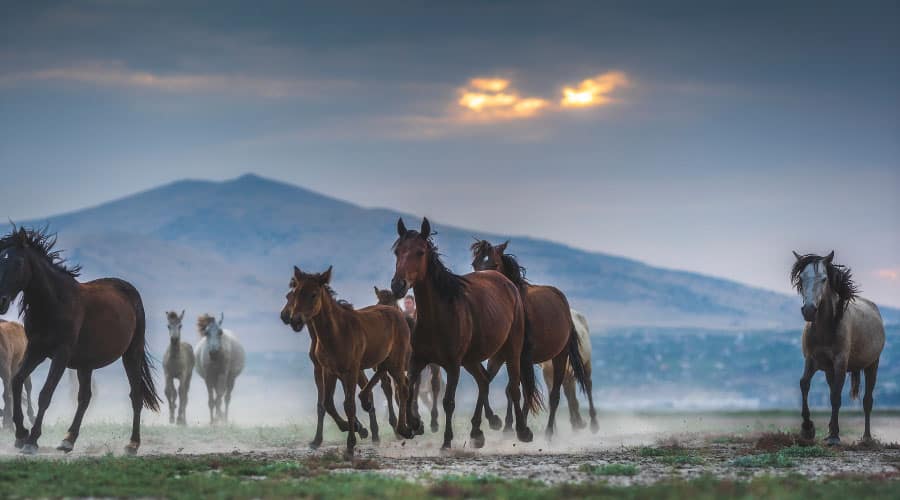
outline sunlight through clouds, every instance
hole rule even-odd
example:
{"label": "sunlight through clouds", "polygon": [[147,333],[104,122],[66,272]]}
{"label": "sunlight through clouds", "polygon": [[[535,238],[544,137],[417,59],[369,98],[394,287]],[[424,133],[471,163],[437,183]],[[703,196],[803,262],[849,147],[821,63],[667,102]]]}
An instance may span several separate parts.
{"label": "sunlight through clouds", "polygon": [[609,103],[611,99],[608,94],[620,87],[626,87],[630,81],[624,73],[616,71],[610,71],[582,81],[577,87],[573,87],[567,86],[563,88],[563,97],[560,103],[562,107],[567,107],[574,108],[600,106]]}

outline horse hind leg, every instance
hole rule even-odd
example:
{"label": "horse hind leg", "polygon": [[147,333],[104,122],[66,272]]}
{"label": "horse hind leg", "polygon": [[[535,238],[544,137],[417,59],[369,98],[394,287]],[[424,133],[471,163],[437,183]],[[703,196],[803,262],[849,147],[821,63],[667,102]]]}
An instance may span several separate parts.
{"label": "horse hind leg", "polygon": [[[503,422],[493,411],[490,405],[489,397],[484,403],[485,417],[487,418],[490,428],[494,430],[499,430],[503,426]],[[489,383],[494,379],[502,366],[503,363],[493,358],[488,361],[488,366],[485,373]]]}
{"label": "horse hind leg", "polygon": [[[359,397],[362,408],[368,413],[369,417],[372,443],[376,444],[380,442],[379,430],[377,422],[377,418],[372,391],[374,389],[374,385],[386,377],[383,365],[377,368],[375,373],[372,378],[362,385]],[[361,370],[361,377],[363,372]]]}
{"label": "horse hind leg", "polygon": [[465,365],[466,370],[472,375],[476,382],[478,387],[478,393],[475,411],[471,420],[472,428],[470,434],[470,443],[473,448],[483,448],[485,440],[484,434],[481,428],[482,414],[484,403],[488,396],[489,392],[489,382],[484,371],[481,368],[481,363],[470,363]]}
{"label": "horse hind leg", "polygon": [[393,391],[391,379],[387,374],[383,374],[380,381],[383,393],[387,402],[388,410],[388,419],[390,426],[396,430],[397,422],[397,416],[395,412],[393,401]]}
{"label": "horse hind leg", "polygon": [[33,424],[35,420],[35,414],[32,402],[32,381],[30,376],[25,378],[24,385],[26,397],[27,415],[31,424]]}
{"label": "horse hind leg", "polygon": [[[579,430],[583,429],[587,426],[580,414],[580,405],[576,393],[576,382],[574,376],[567,373],[563,381],[562,387],[566,400],[569,413],[570,423],[573,430]],[[548,385],[548,387],[552,387],[552,385]]]}
{"label": "horse hind leg", "polygon": [[873,397],[873,393],[876,382],[878,366],[880,360],[876,359],[874,363],[865,369],[865,394],[863,400],[863,404],[865,419],[865,426],[863,439],[867,441],[872,439],[870,428],[870,419],[872,407],[874,402]]}
{"label": "horse hind leg", "polygon": [[68,453],[72,451],[75,443],[79,435],[83,417],[89,405],[92,395],[91,381],[92,377],[92,369],[80,369],[77,371],[78,383],[77,408],[72,422],[64,438],[57,449]]}
{"label": "horse hind leg", "polygon": [[555,430],[556,414],[559,404],[562,381],[564,380],[565,372],[568,362],[568,351],[565,350],[555,357],[552,362],[553,370],[553,383],[551,386],[549,397],[550,401],[550,410],[546,432],[547,441],[551,440]]}
{"label": "horse hind leg", "polygon": [[442,382],[440,368],[436,365],[431,365],[431,370],[432,374],[431,379],[431,413],[430,415],[431,419],[430,426],[432,432],[437,432],[439,428],[438,421],[438,402],[440,394]]}

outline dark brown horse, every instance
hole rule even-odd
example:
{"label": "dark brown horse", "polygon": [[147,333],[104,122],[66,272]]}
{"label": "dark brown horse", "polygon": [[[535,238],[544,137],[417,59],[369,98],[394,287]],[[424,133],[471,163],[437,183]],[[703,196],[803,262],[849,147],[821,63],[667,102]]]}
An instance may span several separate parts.
{"label": "dark brown horse", "polygon": [[[530,284],[525,277],[525,269],[519,265],[514,256],[505,253],[509,241],[494,246],[485,240],[478,240],[471,247],[473,258],[472,267],[477,271],[499,271],[517,286],[525,302],[526,329],[530,334],[533,346],[532,360],[535,364],[551,360],[553,367],[553,384],[550,390],[550,412],[546,434],[551,438],[555,428],[555,419],[560,397],[560,391],[569,362],[575,378],[584,392],[588,393],[584,366],[580,353],[579,337],[576,331],[567,299],[561,291],[551,286]],[[485,411],[489,421],[498,426],[499,421],[486,401]],[[491,362],[488,366],[488,375],[492,380],[499,369],[499,365]],[[512,423],[512,415],[508,407],[505,427],[510,430]]]}
{"label": "dark brown horse", "polygon": [[[413,399],[417,397],[422,400],[424,404],[431,406],[430,415],[431,416],[430,427],[432,432],[437,432],[439,428],[438,419],[438,400],[444,384],[441,375],[440,367],[433,363],[428,365],[428,372],[417,383],[419,387],[418,394],[410,394]],[[378,304],[391,306],[400,309],[400,308],[391,290],[380,289],[376,286],[374,288]],[[411,331],[414,335],[415,319],[408,314],[404,314]],[[389,386],[386,386],[385,393],[388,398],[389,411],[392,419],[393,417],[393,409],[389,395],[388,397]],[[422,386],[423,379],[427,379],[428,386]],[[389,384],[389,380],[385,379],[381,382]]]}
{"label": "dark brown horse", "polygon": [[[336,300],[330,287],[331,267],[323,273],[304,273],[295,266],[292,287],[288,295],[285,308],[290,325],[297,332],[307,325],[317,339],[314,355],[324,373],[333,375],[341,381],[345,397],[343,405],[349,422],[356,421],[355,392],[361,370],[373,367],[377,372],[359,395],[365,410],[373,412],[371,390],[374,382],[388,372],[396,385],[399,409],[399,417],[395,431],[407,439],[412,437],[407,420],[409,392],[407,373],[410,351],[410,332],[401,312],[393,308],[377,305],[357,310]],[[351,458],[356,442],[354,429],[348,431],[346,455]],[[331,394],[324,395],[331,399]]]}
{"label": "dark brown horse", "polygon": [[859,296],[849,268],[833,264],[834,251],[824,257],[812,254],[800,255],[794,252],[795,262],[791,272],[791,282],[804,301],[800,311],[806,322],[802,336],[802,349],[805,360],[804,371],[800,381],[802,400],[802,421],[801,433],[804,438],[814,439],[815,431],[808,405],[808,393],[813,375],[819,370],[824,370],[829,387],[832,410],[826,444],[834,446],[840,443],[838,418],[842,400],[842,392],[847,373],[851,374],[851,398],[858,399],[860,386],[860,372],[865,371],[866,392],[863,401],[865,424],[863,440],[871,440],[870,417],[873,404],[873,395],[880,358],[885,342],[884,324],[877,305]]}
{"label": "dark brown horse", "polygon": [[418,304],[410,376],[414,383],[419,380],[421,371],[430,363],[436,363],[447,372],[447,383],[443,403],[446,418],[443,448],[450,448],[453,436],[452,419],[455,406],[455,394],[462,366],[475,378],[478,385],[478,397],[473,418],[470,443],[476,448],[484,445],[484,435],[480,427],[482,410],[489,394],[489,381],[481,362],[487,359],[499,364],[506,363],[509,379],[506,393],[514,404],[517,437],[525,443],[534,439],[520,402],[524,392],[525,406],[532,410],[540,407],[540,395],[536,388],[530,342],[525,333],[524,306],[517,287],[501,274],[493,271],[473,273],[462,276],[454,274],[441,263],[437,248],[432,241],[430,223],[424,218],[419,231],[408,230],[400,218],[397,227],[399,237],[393,246],[396,257],[396,270],[391,284],[395,297],[400,298],[412,287]]}
{"label": "dark brown horse", "polygon": [[[90,401],[92,372],[121,358],[129,381],[133,415],[131,440],[124,450],[131,454],[137,453],[140,443],[140,416],[143,406],[158,412],[160,402],[152,377],[152,365],[145,347],[145,315],[140,295],[132,285],[120,279],[108,278],[82,283],[77,282],[79,267],[67,267],[53,247],[56,239],[39,230],[13,229],[12,233],[0,240],[0,314],[6,313],[19,291],[23,293],[20,311],[23,315],[28,342],[23,362],[13,379],[13,419],[16,429],[16,447],[22,448],[23,453],[37,452],[43,418],[56,387],[67,367],[77,369],[79,382],[78,406],[72,424],[58,449],[68,452],[72,450],[80,429],[82,419]],[[21,405],[23,383],[36,367],[48,357],[52,359],[46,382],[39,395],[38,412],[30,433],[24,426]]]}

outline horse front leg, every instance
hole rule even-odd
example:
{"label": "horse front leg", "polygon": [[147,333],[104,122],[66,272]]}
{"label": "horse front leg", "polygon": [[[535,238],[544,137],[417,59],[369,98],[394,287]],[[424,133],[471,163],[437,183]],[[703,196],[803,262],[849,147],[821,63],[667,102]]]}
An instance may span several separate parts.
{"label": "horse front leg", "polygon": [[[356,369],[342,375],[341,380],[344,393],[344,409],[349,422],[356,422],[356,388],[360,371]],[[355,445],[357,443],[354,426],[349,426],[345,452],[343,456],[348,460],[353,460]]]}
{"label": "horse front leg", "polygon": [[[460,368],[458,365],[452,364],[445,367],[447,375],[447,383],[443,400],[443,405],[445,413],[445,425],[444,440],[442,445],[442,449],[450,449],[453,436],[452,423],[453,413],[455,409],[455,396],[457,385],[459,380]],[[418,371],[417,376],[420,374],[421,370]]]}
{"label": "horse front leg", "polygon": [[79,369],[77,372],[79,388],[77,397],[78,403],[75,415],[72,423],[66,435],[63,440],[57,448],[59,450],[68,453],[72,451],[79,434],[82,420],[90,402],[92,394],[91,382],[93,369]]}
{"label": "horse front leg", "polygon": [[810,417],[810,410],[808,404],[808,395],[811,384],[811,380],[815,373],[816,369],[814,360],[811,358],[805,358],[804,370],[800,380],[800,384],[802,400],[802,413],[801,438],[811,440],[815,438],[815,429],[814,424]]}
{"label": "horse front leg", "polygon": [[[175,417],[177,401],[176,399],[177,393],[174,383],[174,377],[166,373],[166,382],[164,390],[164,393],[167,399],[169,407],[169,424],[175,424]],[[79,382],[79,392],[81,387]]]}
{"label": "horse front leg", "polygon": [[[30,376],[36,367],[46,359],[46,356],[38,352],[29,346],[26,351],[23,361],[18,370],[12,379],[12,401],[13,423],[15,427],[15,448],[22,448],[29,434],[28,429],[24,428],[23,421],[24,417],[21,404],[22,390],[26,380],[30,380]],[[30,389],[28,396],[29,402],[28,406],[31,408],[30,395]],[[36,419],[31,418],[32,425]]]}
{"label": "horse front leg", "polygon": [[210,425],[215,425],[215,415],[214,411],[215,407],[215,396],[214,381],[207,378],[205,380],[208,393],[208,404],[210,420]]}
{"label": "horse front leg", "polygon": [[422,370],[425,368],[426,364],[420,359],[413,357],[410,361],[408,376],[410,383],[409,396],[407,400],[407,413],[410,428],[415,435],[419,435],[424,434],[424,426],[419,413],[418,396],[420,391],[421,375]]}
{"label": "horse front leg", "polygon": [[[46,381],[39,395],[38,406],[38,412],[33,426],[30,433],[26,439],[22,448],[22,453],[29,454],[35,454],[38,450],[38,440],[41,435],[43,418],[52,398],[54,392],[65,371],[69,356],[68,350],[61,349],[54,354]],[[21,418],[21,401],[19,400],[15,409]],[[21,394],[21,384],[13,389],[18,389],[19,396]],[[18,424],[17,426],[17,436],[18,434]]]}
{"label": "horse front leg", "polygon": [[831,370],[825,370],[830,388],[830,400],[832,409],[831,418],[829,424],[829,435],[825,441],[828,446],[836,446],[840,444],[839,431],[839,412],[842,401],[842,393],[844,384],[846,379],[847,361],[843,359],[835,359],[834,363]]}

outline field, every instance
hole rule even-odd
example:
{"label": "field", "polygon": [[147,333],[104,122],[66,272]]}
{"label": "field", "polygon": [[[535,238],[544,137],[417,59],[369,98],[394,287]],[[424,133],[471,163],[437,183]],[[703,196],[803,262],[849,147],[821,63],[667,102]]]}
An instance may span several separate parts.
{"label": "field", "polygon": [[[849,410],[841,421],[845,445],[834,449],[797,441],[791,433],[799,421],[797,414],[780,412],[740,413],[603,413],[599,434],[572,433],[563,421],[558,438],[551,445],[541,436],[527,445],[505,438],[501,432],[487,431],[487,447],[476,451],[465,446],[469,423],[461,418],[456,423],[456,448],[447,454],[439,451],[439,435],[430,433],[411,441],[402,441],[382,431],[382,443],[376,447],[364,439],[353,462],[341,459],[342,439],[329,422],[324,448],[312,452],[304,445],[313,432],[308,422],[271,426],[192,426],[185,429],[153,424],[145,427],[141,457],[122,457],[121,449],[129,433],[124,423],[86,424],[75,451],[66,457],[52,448],[66,429],[61,423],[45,427],[40,455],[20,458],[6,433],[0,443],[0,497],[158,496],[180,498],[203,496],[236,498],[269,497],[344,497],[367,498],[444,497],[553,498],[565,497],[700,498],[740,497],[835,498],[900,498],[900,447],[890,443],[900,441],[900,413],[883,411],[874,418],[873,432],[880,442],[869,446],[858,444],[863,417]],[[813,415],[820,435],[827,424],[827,414]]]}

